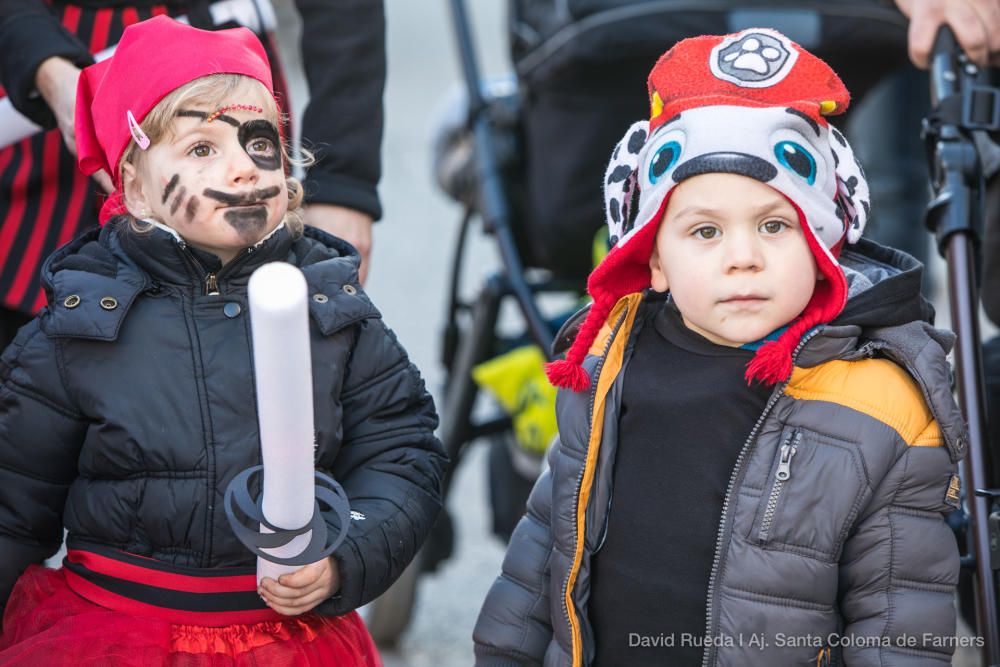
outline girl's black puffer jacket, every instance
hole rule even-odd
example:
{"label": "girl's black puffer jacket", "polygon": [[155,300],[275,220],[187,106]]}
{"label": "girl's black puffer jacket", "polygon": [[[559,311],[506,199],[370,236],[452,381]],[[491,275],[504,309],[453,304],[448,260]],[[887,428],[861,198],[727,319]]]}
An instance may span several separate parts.
{"label": "girl's black puffer jacket", "polygon": [[16,579],[30,563],[43,561],[58,550],[66,527],[69,547],[107,546],[183,568],[253,567],[256,558],[236,539],[223,510],[223,495],[230,480],[246,468],[261,463],[246,288],[251,271],[268,261],[287,261],[301,268],[308,283],[316,443],[316,468],[338,479],[349,496],[353,513],[347,540],[335,552],[342,580],[341,592],[317,608],[323,614],[344,614],[381,594],[406,566],[429,531],[441,504],[440,484],[446,457],[433,433],[437,420],[432,401],[415,367],[358,284],[356,251],[343,241],[311,229],[295,240],[283,226],[256,248],[246,250],[223,268],[215,256],[193,249],[163,229],[138,235],[119,219],[57,251],[46,263],[42,278],[51,304],[19,333],[0,361],[0,599],[4,604]]}

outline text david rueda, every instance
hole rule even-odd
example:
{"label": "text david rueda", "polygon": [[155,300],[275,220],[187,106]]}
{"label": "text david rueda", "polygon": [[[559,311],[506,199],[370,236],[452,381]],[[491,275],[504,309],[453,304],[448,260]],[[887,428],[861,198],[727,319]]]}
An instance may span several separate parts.
{"label": "text david rueda", "polygon": [[769,647],[785,648],[808,647],[814,648],[835,647],[883,647],[887,648],[962,647],[981,648],[984,644],[983,638],[978,636],[943,636],[930,633],[920,635],[878,636],[844,635],[833,633],[826,635],[792,635],[781,633],[770,635],[758,633],[731,635],[705,635],[690,633],[669,633],[651,634],[629,633],[627,646],[644,648],[695,647],[744,647],[762,650]]}

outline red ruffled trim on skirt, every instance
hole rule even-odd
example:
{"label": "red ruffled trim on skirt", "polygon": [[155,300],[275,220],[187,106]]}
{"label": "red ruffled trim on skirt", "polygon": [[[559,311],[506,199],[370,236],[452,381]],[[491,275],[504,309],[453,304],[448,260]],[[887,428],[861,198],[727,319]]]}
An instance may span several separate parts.
{"label": "red ruffled trim on skirt", "polygon": [[310,613],[277,621],[215,627],[176,624],[110,610],[83,599],[68,587],[63,571],[32,565],[19,579],[7,603],[0,640],[0,667],[17,666],[107,665],[117,667],[145,667],[149,665],[168,665],[174,667],[304,667],[318,665],[382,667],[377,650],[361,619],[355,612],[336,617]]}

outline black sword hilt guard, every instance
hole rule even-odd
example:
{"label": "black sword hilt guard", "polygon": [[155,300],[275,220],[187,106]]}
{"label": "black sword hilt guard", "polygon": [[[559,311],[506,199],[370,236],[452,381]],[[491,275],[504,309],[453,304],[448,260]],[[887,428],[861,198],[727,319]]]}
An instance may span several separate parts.
{"label": "black sword hilt guard", "polygon": [[[254,499],[250,491],[250,483],[256,475],[263,473],[263,465],[257,465],[245,470],[231,480],[225,491],[224,506],[227,518],[237,538],[254,554],[268,561],[282,565],[301,566],[316,562],[330,555],[346,538],[350,523],[350,505],[346,494],[340,484],[322,472],[315,472],[315,496],[313,516],[306,525],[296,529],[286,529],[275,526],[266,519],[262,508],[263,494]],[[296,556],[284,558],[276,556],[265,551],[287,545],[293,538],[311,531],[311,539],[303,551]],[[320,506],[321,503],[334,512],[340,520],[339,530],[332,538]],[[266,528],[270,533],[261,532],[260,527]]]}

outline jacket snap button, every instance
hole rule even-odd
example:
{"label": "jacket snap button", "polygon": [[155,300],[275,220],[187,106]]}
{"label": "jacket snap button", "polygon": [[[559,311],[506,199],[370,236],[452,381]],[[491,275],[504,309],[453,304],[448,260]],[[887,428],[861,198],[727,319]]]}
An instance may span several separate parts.
{"label": "jacket snap button", "polygon": [[241,312],[241,307],[238,303],[230,302],[226,303],[223,309],[225,315],[229,318],[234,318],[238,316]]}
{"label": "jacket snap button", "polygon": [[318,303],[324,303],[328,302],[328,298],[326,294],[318,293],[313,295],[313,300]]}
{"label": "jacket snap button", "polygon": [[118,304],[117,300],[113,297],[108,296],[102,298],[100,301],[100,306],[106,310],[113,310],[117,308]]}
{"label": "jacket snap button", "polygon": [[63,302],[64,306],[71,309],[76,307],[80,304],[81,300],[79,296],[75,294],[66,297]]}
{"label": "jacket snap button", "polygon": [[352,296],[356,294],[358,290],[354,286],[349,284],[344,284],[342,289],[345,293]]}

